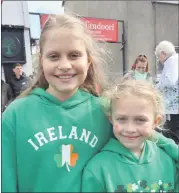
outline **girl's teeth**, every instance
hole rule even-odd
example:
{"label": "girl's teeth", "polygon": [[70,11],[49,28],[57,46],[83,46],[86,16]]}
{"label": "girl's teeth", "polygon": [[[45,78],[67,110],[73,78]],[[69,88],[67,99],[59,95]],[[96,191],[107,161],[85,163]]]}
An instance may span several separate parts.
{"label": "girl's teeth", "polygon": [[60,79],[68,79],[72,78],[72,76],[59,76]]}

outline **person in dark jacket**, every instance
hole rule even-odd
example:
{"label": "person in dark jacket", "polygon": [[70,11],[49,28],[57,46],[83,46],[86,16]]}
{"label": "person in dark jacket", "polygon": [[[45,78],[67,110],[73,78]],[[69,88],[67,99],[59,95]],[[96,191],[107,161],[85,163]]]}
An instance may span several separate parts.
{"label": "person in dark jacket", "polygon": [[15,64],[13,67],[13,71],[14,73],[10,81],[10,85],[12,89],[13,93],[13,94],[15,98],[20,95],[20,93],[27,89],[30,85],[30,78],[26,76],[22,69],[22,65],[20,64]]}
{"label": "person in dark jacket", "polygon": [[1,94],[2,93],[1,97],[2,95],[1,104],[1,112],[3,112],[6,108],[11,101],[12,103],[13,97],[13,95],[11,87],[1,79],[1,90],[2,88],[1,92],[2,90]]}

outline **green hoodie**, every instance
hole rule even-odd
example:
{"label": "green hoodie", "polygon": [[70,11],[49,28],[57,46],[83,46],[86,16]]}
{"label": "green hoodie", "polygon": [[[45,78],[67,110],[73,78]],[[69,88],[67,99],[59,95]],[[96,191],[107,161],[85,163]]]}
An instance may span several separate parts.
{"label": "green hoodie", "polygon": [[37,88],[28,96],[14,101],[5,111],[2,118],[2,192],[79,192],[81,185],[82,170],[91,157],[101,150],[112,135],[111,125],[101,109],[99,103],[98,98],[86,92],[79,90],[70,98],[62,103],[43,89]]}
{"label": "green hoodie", "polygon": [[176,165],[173,159],[164,151],[151,141],[146,141],[142,154],[139,159],[130,151],[125,147],[119,143],[116,139],[111,139],[106,145],[101,151],[101,152],[92,158],[85,168],[82,179],[82,191],[85,192],[154,192],[166,191],[176,192]]}

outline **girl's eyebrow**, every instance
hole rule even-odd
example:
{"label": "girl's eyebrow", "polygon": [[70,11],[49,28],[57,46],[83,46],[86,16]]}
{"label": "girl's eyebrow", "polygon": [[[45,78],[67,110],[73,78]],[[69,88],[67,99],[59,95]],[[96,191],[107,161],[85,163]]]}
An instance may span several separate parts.
{"label": "girl's eyebrow", "polygon": [[143,118],[148,119],[148,117],[144,115],[136,115],[135,118]]}
{"label": "girl's eyebrow", "polygon": [[[148,119],[148,117],[142,114],[140,115],[136,115],[133,117],[138,118],[144,118]],[[116,117],[127,117],[127,115],[121,114],[115,114]]]}
{"label": "girl's eyebrow", "polygon": [[[78,53],[84,53],[85,51],[86,50],[72,49],[67,52],[69,53],[75,52]],[[60,52],[61,51],[50,50],[46,52],[47,56],[49,54],[59,54]]]}
{"label": "girl's eyebrow", "polygon": [[57,51],[49,50],[50,51],[46,52],[46,55],[53,54],[58,54],[58,52]]}
{"label": "girl's eyebrow", "polygon": [[85,52],[77,49],[73,49],[68,52],[75,52],[81,53]]}
{"label": "girl's eyebrow", "polygon": [[121,114],[115,114],[116,117],[127,117],[127,115]]}

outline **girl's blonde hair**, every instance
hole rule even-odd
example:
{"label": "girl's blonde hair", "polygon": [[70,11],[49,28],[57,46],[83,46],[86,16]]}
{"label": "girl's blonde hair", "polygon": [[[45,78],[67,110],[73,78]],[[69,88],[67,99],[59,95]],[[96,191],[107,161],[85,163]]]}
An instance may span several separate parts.
{"label": "girl's blonde hair", "polygon": [[122,80],[120,83],[104,91],[101,98],[102,99],[101,102],[103,108],[107,116],[111,117],[112,115],[112,105],[115,100],[125,96],[127,95],[138,96],[140,101],[141,98],[143,98],[152,102],[154,106],[154,111],[155,116],[160,115],[161,117],[161,119],[158,126],[160,128],[165,122],[165,110],[164,105],[163,98],[159,92],[149,83],[145,81],[135,80]]}
{"label": "girl's blonde hair", "polygon": [[[82,89],[96,96],[100,95],[103,89],[106,82],[106,78],[104,72],[104,67],[106,67],[108,55],[106,51],[100,47],[99,48],[99,44],[95,41],[91,35],[91,33],[85,26],[85,22],[77,16],[73,14],[60,14],[62,15],[57,15],[49,16],[42,30],[39,43],[40,49],[40,54],[42,54],[45,41],[48,38],[47,33],[51,30],[55,28],[64,28],[68,29],[73,30],[80,33],[80,38],[84,41],[90,64],[88,71],[87,76],[84,82],[80,87]],[[39,65],[37,78],[30,88],[29,88],[19,96],[21,97],[29,95],[31,91],[35,88],[44,88],[44,89],[48,88],[48,83],[46,79],[45,78],[44,73],[42,69]],[[95,89],[97,85],[100,89],[100,93]]]}

